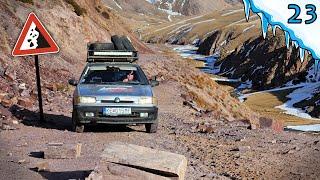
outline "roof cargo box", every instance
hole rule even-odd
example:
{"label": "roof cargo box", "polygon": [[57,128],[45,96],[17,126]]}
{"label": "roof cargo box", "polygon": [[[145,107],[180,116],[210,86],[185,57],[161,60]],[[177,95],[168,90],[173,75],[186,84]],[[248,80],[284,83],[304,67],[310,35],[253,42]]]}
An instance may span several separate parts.
{"label": "roof cargo box", "polygon": [[125,62],[132,63],[138,60],[138,52],[134,50],[116,50],[114,44],[112,43],[89,43],[87,47],[87,62]]}

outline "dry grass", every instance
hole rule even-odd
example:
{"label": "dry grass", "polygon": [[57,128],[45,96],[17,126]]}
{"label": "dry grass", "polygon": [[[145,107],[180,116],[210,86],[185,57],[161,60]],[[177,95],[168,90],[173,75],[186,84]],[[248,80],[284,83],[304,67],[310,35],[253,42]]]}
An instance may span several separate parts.
{"label": "dry grass", "polygon": [[284,91],[269,93],[262,93],[250,96],[245,102],[245,104],[251,108],[253,110],[259,113],[263,116],[275,119],[281,121],[282,121],[287,125],[295,125],[312,124],[317,122],[311,120],[300,118],[294,116],[288,115],[283,113],[284,111],[280,109],[274,108],[275,107],[283,104],[287,99],[286,96],[293,90],[284,90]]}

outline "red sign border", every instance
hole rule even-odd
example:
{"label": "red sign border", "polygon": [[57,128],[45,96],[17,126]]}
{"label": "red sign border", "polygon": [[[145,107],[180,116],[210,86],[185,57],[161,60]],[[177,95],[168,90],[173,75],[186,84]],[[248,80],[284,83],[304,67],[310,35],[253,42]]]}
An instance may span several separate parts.
{"label": "red sign border", "polygon": [[[59,47],[45,28],[38,18],[35,13],[31,12],[29,14],[25,24],[21,32],[12,52],[12,56],[26,56],[31,55],[46,54],[55,53],[59,52]],[[44,37],[48,43],[50,47],[48,48],[44,48],[25,50],[20,50],[20,49],[25,38],[30,27],[32,22],[34,22],[39,30],[40,32]]]}

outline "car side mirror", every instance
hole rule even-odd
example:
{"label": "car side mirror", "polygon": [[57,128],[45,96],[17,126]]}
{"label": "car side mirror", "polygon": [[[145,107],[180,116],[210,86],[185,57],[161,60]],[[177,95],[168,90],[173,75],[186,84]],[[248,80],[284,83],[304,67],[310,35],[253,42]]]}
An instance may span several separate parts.
{"label": "car side mirror", "polygon": [[74,79],[70,79],[68,82],[69,84],[73,86],[77,86],[78,85],[78,81]]}
{"label": "car side mirror", "polygon": [[159,81],[157,81],[157,76],[153,76],[150,80],[150,84],[152,87],[159,86]]}
{"label": "car side mirror", "polygon": [[150,84],[152,88],[153,87],[159,86],[159,81],[154,80],[150,80]]}

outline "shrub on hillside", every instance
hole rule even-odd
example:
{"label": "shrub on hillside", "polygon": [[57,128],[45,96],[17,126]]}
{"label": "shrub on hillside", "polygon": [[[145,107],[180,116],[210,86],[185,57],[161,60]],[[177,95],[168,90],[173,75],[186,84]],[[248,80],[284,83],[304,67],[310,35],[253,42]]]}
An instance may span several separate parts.
{"label": "shrub on hillside", "polygon": [[24,3],[32,4],[33,6],[33,0],[17,0]]}
{"label": "shrub on hillside", "polygon": [[104,11],[103,13],[102,11],[102,16],[107,19],[110,19],[110,16],[108,12]]}
{"label": "shrub on hillside", "polygon": [[79,16],[84,15],[86,12],[86,10],[78,5],[74,0],[66,0],[66,2],[72,6],[73,6],[74,10],[75,13]]}

